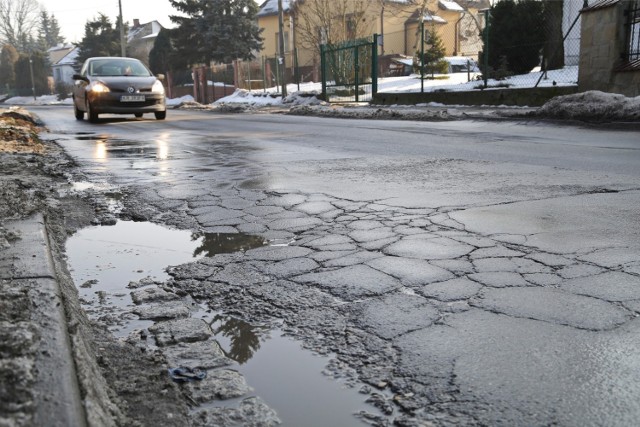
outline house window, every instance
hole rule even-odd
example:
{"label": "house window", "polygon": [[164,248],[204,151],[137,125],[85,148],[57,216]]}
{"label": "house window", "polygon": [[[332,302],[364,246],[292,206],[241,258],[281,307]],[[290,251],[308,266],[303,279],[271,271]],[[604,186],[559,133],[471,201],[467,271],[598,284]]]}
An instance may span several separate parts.
{"label": "house window", "polygon": [[328,43],[328,30],[325,28],[318,27],[317,29],[318,35],[319,41],[320,39],[320,44],[324,44],[323,45]]}
{"label": "house window", "polygon": [[630,7],[627,12],[627,18],[628,16],[627,25],[628,28],[627,33],[627,44],[626,49],[627,55],[626,59],[630,62],[632,62],[640,60],[640,0],[636,0],[630,3]]}
{"label": "house window", "polygon": [[[289,52],[289,34],[286,30],[284,33],[284,51],[285,53]],[[277,31],[275,35],[276,39],[276,50],[279,55],[280,52],[280,40],[279,42],[280,33],[278,32]]]}
{"label": "house window", "polygon": [[357,36],[357,23],[355,15],[351,15],[347,17],[345,24],[345,31],[347,39],[355,39]]}

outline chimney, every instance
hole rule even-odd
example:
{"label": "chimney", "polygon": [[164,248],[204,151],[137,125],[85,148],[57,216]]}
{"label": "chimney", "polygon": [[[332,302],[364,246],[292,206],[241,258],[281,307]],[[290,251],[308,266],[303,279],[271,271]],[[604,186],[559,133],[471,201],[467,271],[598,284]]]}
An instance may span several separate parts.
{"label": "chimney", "polygon": [[140,20],[138,19],[133,19],[133,29],[135,29],[139,27],[140,27]]}

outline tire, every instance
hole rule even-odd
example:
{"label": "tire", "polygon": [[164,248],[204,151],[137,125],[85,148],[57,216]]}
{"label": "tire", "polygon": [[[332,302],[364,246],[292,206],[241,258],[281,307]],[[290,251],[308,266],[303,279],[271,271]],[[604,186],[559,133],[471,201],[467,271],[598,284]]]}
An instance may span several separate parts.
{"label": "tire", "polygon": [[73,101],[74,107],[74,113],[76,120],[83,120],[84,118],[84,112],[78,109],[75,102],[75,98]]}
{"label": "tire", "polygon": [[87,99],[86,108],[87,114],[89,122],[93,123],[97,123],[98,121],[98,114],[92,109],[91,104]]}
{"label": "tire", "polygon": [[156,119],[159,120],[164,120],[166,117],[166,110],[162,111],[158,111],[154,113]]}
{"label": "tire", "polygon": [[137,118],[139,118],[143,117],[143,113],[136,113],[133,115]]}

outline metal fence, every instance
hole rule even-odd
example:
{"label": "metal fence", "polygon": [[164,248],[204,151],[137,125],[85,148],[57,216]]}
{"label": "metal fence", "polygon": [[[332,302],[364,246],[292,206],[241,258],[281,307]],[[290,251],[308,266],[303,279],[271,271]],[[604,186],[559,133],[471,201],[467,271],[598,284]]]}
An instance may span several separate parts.
{"label": "metal fence", "polygon": [[321,45],[322,93],[325,100],[329,102],[362,102],[371,101],[377,90],[377,63],[378,35],[373,35],[372,39],[365,39],[353,40],[335,45]]}
{"label": "metal fence", "polygon": [[284,64],[275,56],[264,56],[253,61],[245,61],[237,60],[230,64],[220,64],[196,67],[186,70],[167,72],[168,97],[179,98],[190,94],[197,101],[201,103],[210,103],[231,94],[237,89],[256,90],[281,92],[283,83],[300,91],[301,84],[308,82],[319,81],[319,66],[310,59],[305,63],[300,63],[297,50],[286,54]]}
{"label": "metal fence", "polygon": [[[446,23],[434,16],[428,17],[398,33],[384,33],[379,64],[381,77],[404,77],[404,85],[380,83],[379,92],[424,91],[454,91],[493,88],[577,85],[580,43],[579,12],[582,1],[566,4],[561,17],[546,12],[543,21],[532,31],[536,37],[522,37],[528,41],[505,38],[493,40],[490,36],[494,24],[489,16],[489,27],[487,33],[486,14],[474,16],[465,13],[456,24]],[[530,57],[525,64],[520,52],[535,50],[533,62]],[[531,47],[532,38],[537,45]],[[490,52],[486,57],[482,54],[486,51]]]}

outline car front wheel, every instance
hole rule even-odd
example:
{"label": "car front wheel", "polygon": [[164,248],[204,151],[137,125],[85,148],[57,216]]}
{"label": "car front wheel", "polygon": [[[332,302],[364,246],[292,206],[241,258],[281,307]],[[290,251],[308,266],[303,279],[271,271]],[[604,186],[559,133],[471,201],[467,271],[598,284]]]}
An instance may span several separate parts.
{"label": "car front wheel", "polygon": [[92,107],[90,101],[87,100],[86,107],[86,108],[88,119],[91,123],[95,123],[98,122],[98,115]]}
{"label": "car front wheel", "polygon": [[84,112],[78,109],[74,98],[73,102],[74,106],[74,114],[76,119],[79,120],[83,120],[84,116]]}
{"label": "car front wheel", "polygon": [[164,120],[166,117],[166,110],[164,111],[158,111],[154,113],[157,120]]}

